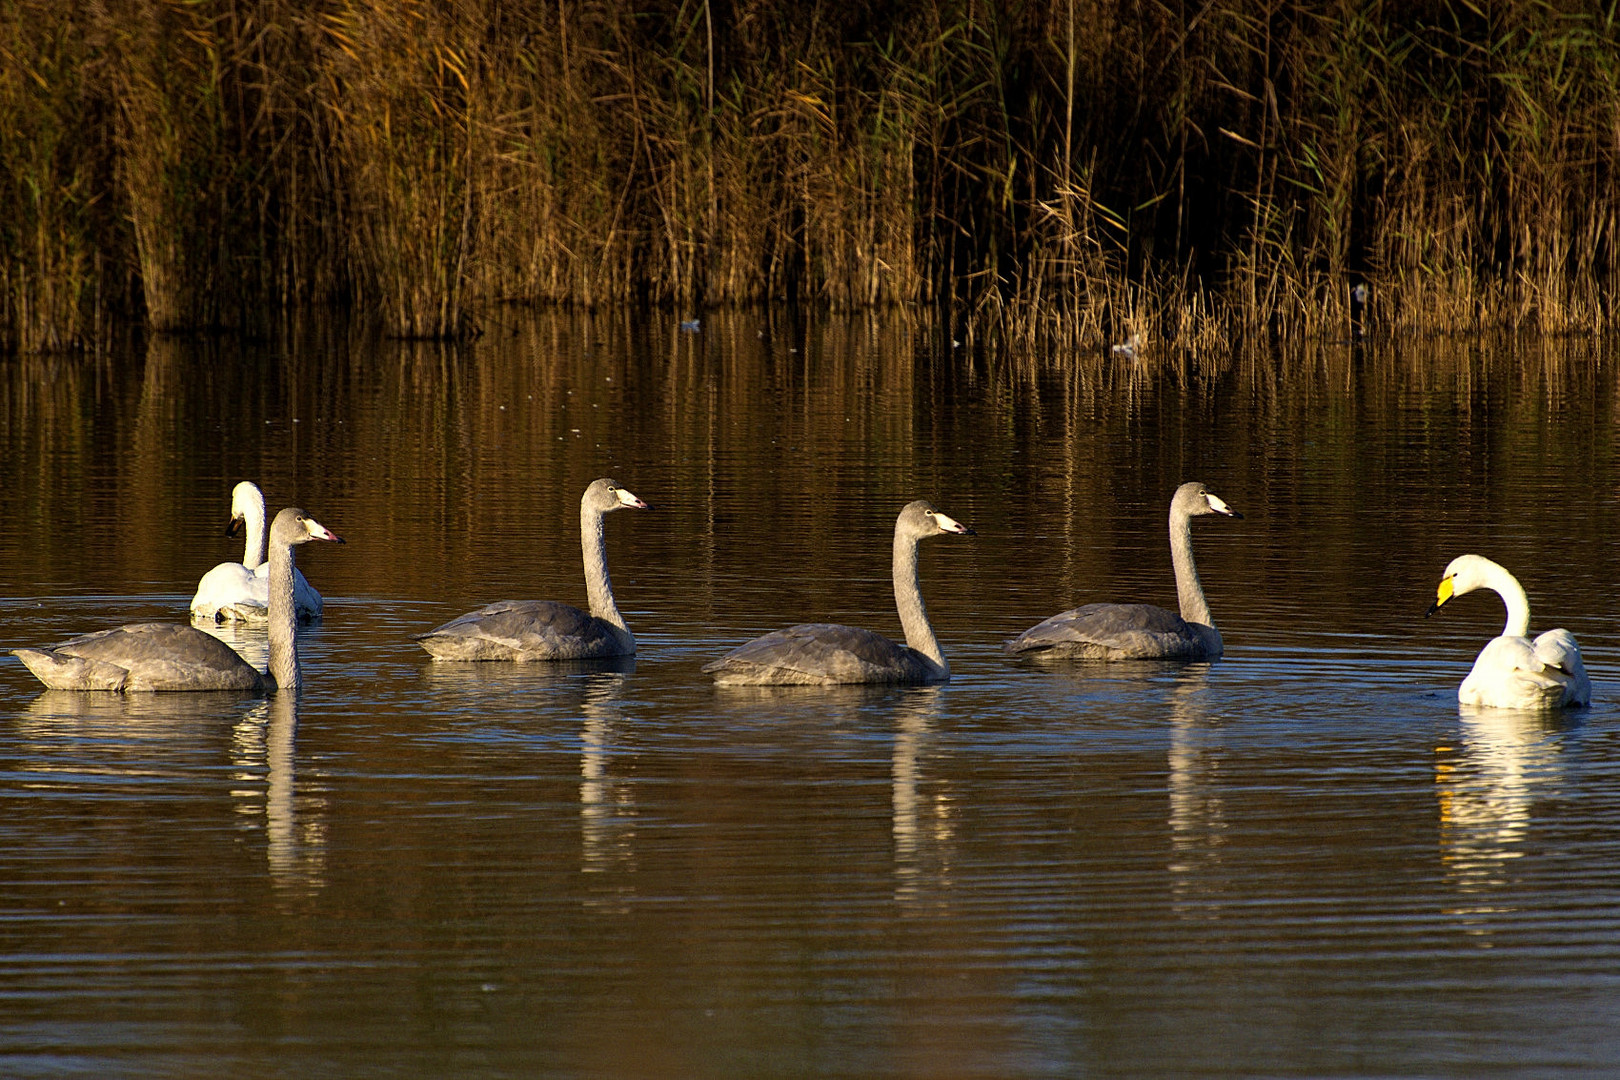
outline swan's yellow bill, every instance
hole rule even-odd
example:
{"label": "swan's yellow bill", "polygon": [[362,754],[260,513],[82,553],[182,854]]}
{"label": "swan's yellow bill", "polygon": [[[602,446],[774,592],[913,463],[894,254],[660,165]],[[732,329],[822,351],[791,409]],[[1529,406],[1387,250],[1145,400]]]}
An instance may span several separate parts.
{"label": "swan's yellow bill", "polygon": [[1437,590],[1437,594],[1436,607],[1441,606],[1453,597],[1453,578],[1448,576],[1439,583]]}

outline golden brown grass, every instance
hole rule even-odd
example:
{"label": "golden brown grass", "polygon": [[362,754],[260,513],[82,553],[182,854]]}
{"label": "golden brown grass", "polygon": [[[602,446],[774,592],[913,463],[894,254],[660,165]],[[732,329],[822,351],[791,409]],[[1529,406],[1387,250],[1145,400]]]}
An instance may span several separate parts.
{"label": "golden brown grass", "polygon": [[36,350],[91,346],[120,317],[160,331],[218,327],[261,331],[280,308],[344,303],[399,337],[449,337],[475,330],[496,303],[657,304],[689,314],[714,305],[796,300],[840,309],[939,304],[966,333],[1019,348],[1103,348],[1136,332],[1162,348],[1211,348],[1279,336],[1348,334],[1353,285],[1369,287],[1363,330],[1612,329],[1620,242],[1620,22],[1603,6],[1562,0],[1365,5],[1354,0],[1235,0],[1144,5],[1116,0],[942,0],[834,5],[704,0],[0,0],[0,348]]}

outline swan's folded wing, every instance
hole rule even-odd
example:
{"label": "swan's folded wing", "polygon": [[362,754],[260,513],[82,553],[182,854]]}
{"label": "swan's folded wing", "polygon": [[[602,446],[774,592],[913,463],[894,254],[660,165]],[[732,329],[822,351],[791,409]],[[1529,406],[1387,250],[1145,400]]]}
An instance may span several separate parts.
{"label": "swan's folded wing", "polygon": [[1546,664],[1528,639],[1515,636],[1500,636],[1487,643],[1478,656],[1471,671],[1459,688],[1458,696],[1461,703],[1494,707],[1533,709],[1555,707],[1566,702],[1568,678],[1563,672]]}
{"label": "swan's folded wing", "polygon": [[32,655],[18,655],[40,679],[52,688],[139,691],[218,690],[261,689],[262,677],[224,642],[190,626],[160,623],[131,624],[78,637],[44,650],[25,650]]}
{"label": "swan's folded wing", "polygon": [[262,574],[246,569],[241,563],[226,563],[216,565],[203,576],[190,606],[192,617],[231,621],[261,621],[267,618],[269,593],[267,573]]}
{"label": "swan's folded wing", "polygon": [[1188,623],[1177,614],[1153,605],[1100,603],[1081,606],[1051,617],[1004,643],[1005,652],[1016,654],[1047,654],[1061,657],[1106,659],[1139,656],[1173,659],[1202,654],[1196,634]]}
{"label": "swan's folded wing", "polygon": [[[309,583],[300,569],[294,566],[294,602],[296,615],[301,622],[322,617],[324,604],[320,593]],[[269,564],[267,562],[255,569],[254,574],[264,582],[263,586],[266,605],[268,605],[268,586]]]}
{"label": "swan's folded wing", "polygon": [[723,684],[822,685],[848,683],[893,683],[926,681],[930,676],[930,667],[914,651],[870,630],[838,624],[800,624],[755,638],[701,669]]}
{"label": "swan's folded wing", "polygon": [[47,688],[55,690],[79,690],[118,691],[123,690],[128,671],[116,665],[47,650],[21,648],[12,651],[22,662]]}
{"label": "swan's folded wing", "polygon": [[1574,635],[1567,630],[1561,628],[1544,632],[1535,639],[1533,645],[1534,654],[1546,668],[1556,670],[1564,675],[1568,693],[1565,703],[1579,705],[1589,704],[1591,693],[1590,680],[1585,670],[1579,647]]}
{"label": "swan's folded wing", "polygon": [[570,605],[549,601],[500,601],[466,614],[413,638],[436,658],[451,660],[513,660],[586,659],[616,655],[619,643],[605,623]]}

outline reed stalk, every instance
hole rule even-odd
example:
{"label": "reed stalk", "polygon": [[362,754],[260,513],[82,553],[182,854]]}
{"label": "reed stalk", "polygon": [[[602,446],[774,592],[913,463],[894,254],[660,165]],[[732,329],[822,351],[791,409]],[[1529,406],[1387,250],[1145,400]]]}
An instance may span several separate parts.
{"label": "reed stalk", "polygon": [[1423,0],[1205,0],[1142,5],[1114,0],[903,0],[886,6],[692,0],[0,0],[0,190],[0,348],[34,350],[91,346],[120,318],[165,332],[220,327],[259,333],[284,309],[343,303],[399,337],[451,337],[470,332],[496,303],[657,304],[689,315],[717,305],[791,300],[848,310],[937,303],[976,341],[996,337],[1020,348],[1103,349],[1136,333],[1166,351],[1349,330],[1355,285],[1371,298],[1354,312],[1360,331],[1614,328],[1620,258],[1620,19],[1584,0]]}

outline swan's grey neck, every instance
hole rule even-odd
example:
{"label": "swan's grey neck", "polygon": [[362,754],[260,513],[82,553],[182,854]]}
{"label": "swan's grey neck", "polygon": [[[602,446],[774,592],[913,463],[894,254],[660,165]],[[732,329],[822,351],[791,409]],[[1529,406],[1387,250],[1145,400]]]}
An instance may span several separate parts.
{"label": "swan's grey neck", "polygon": [[301,686],[301,670],[296,644],[296,616],[293,591],[295,558],[293,545],[278,539],[271,546],[269,554],[269,606],[268,611],[269,673],[281,691],[295,691]]}
{"label": "swan's grey neck", "polygon": [[606,549],[603,511],[582,501],[581,516],[581,534],[587,593],[590,613],[596,618],[614,627],[627,638],[634,641],[616,605],[606,561]]}
{"label": "swan's grey neck", "polygon": [[904,532],[897,526],[893,552],[893,583],[899,617],[903,628],[907,646],[928,660],[942,676],[949,676],[949,667],[929,621],[920,589],[918,573],[918,537]]}
{"label": "swan's grey neck", "polygon": [[1180,616],[1189,623],[1215,627],[1200,581],[1192,551],[1191,516],[1179,506],[1173,504],[1170,512],[1169,530],[1172,559],[1177,588]]}
{"label": "swan's grey neck", "polygon": [[249,571],[255,570],[266,561],[266,513],[262,495],[256,504],[251,503],[244,508],[245,544],[242,565]]}
{"label": "swan's grey neck", "polygon": [[1501,566],[1491,563],[1484,584],[1498,593],[1506,605],[1506,621],[1502,636],[1527,637],[1530,624],[1530,608],[1526,592],[1513,575]]}

